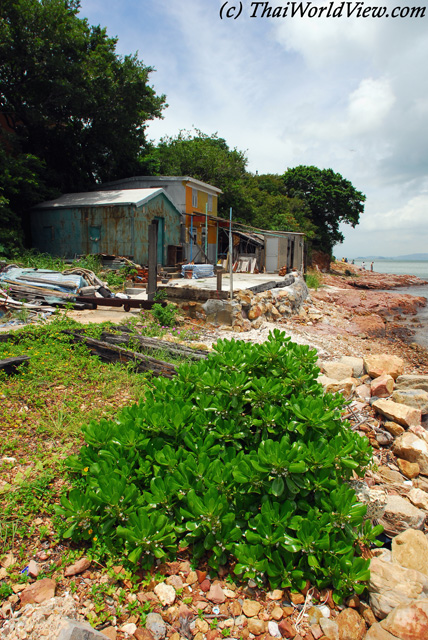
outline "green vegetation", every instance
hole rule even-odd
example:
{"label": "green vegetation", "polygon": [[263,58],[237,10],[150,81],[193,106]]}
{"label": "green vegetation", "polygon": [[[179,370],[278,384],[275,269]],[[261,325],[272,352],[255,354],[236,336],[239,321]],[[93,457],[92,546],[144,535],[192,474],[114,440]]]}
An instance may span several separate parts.
{"label": "green vegetation", "polygon": [[84,191],[99,182],[141,173],[141,157],[150,145],[146,139],[146,122],[161,116],[166,97],[157,95],[148,82],[152,68],[143,64],[135,55],[119,56],[116,52],[117,39],[108,37],[104,28],[89,25],[87,20],[78,17],[79,0],[3,0],[0,6],[0,55],[2,62],[0,72],[0,110],[5,120],[0,138],[0,243],[9,251],[22,240],[19,223],[32,205],[63,192]]}
{"label": "green vegetation", "polygon": [[321,280],[319,275],[315,272],[310,272],[306,273],[304,277],[308,288],[317,290],[321,285]]}
{"label": "green vegetation", "polygon": [[93,420],[83,428],[86,445],[66,462],[75,476],[75,488],[61,498],[62,535],[67,539],[93,544],[101,552],[126,554],[129,563],[146,568],[174,553],[178,546],[191,548],[195,562],[206,556],[214,569],[232,559],[238,576],[275,587],[303,587],[307,579],[319,589],[333,585],[337,601],[354,590],[360,594],[368,577],[368,561],[360,557],[361,547],[372,542],[381,530],[364,521],[366,506],[357,503],[355,493],[346,482],[354,471],[361,476],[372,458],[368,440],[354,433],[341,418],[343,398],[325,393],[317,381],[316,352],[296,344],[276,329],[264,345],[220,340],[208,360],[180,366],[176,378],[154,380],[142,403],[124,408],[114,419]]}
{"label": "green vegetation", "polygon": [[[63,460],[82,443],[82,425],[103,418],[114,418],[118,409],[141,399],[150,383],[150,375],[134,373],[132,366],[125,367],[120,364],[104,364],[82,344],[72,344],[71,338],[63,333],[63,329],[76,330],[99,339],[101,331],[111,330],[111,323],[81,325],[67,317],[64,312],[59,312],[49,324],[28,326],[15,332],[7,342],[0,342],[0,359],[21,355],[30,355],[29,364],[20,367],[17,375],[7,376],[0,371],[1,396],[0,418],[0,556],[12,549],[16,555],[25,557],[28,538],[36,534],[39,539],[51,538],[54,534],[52,522],[53,505],[58,502],[66,476]],[[146,311],[133,321],[135,335],[164,335],[168,333],[180,339],[198,338],[198,332],[179,327],[163,328]],[[171,360],[166,354],[159,352],[160,359]]]}

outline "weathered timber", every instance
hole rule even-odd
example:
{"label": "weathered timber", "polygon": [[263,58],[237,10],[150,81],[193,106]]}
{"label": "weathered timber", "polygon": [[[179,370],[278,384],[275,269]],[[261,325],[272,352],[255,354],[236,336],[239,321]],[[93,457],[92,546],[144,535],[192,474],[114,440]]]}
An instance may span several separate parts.
{"label": "weathered timber", "polygon": [[[143,300],[130,298],[129,299],[117,298],[104,298],[84,296],[76,296],[76,302],[92,305],[95,309],[99,306],[122,307],[122,305],[127,313],[132,308],[138,308],[150,310],[155,302],[147,300]],[[166,306],[166,302],[162,302],[161,305]]]}
{"label": "weathered timber", "polygon": [[17,368],[22,365],[28,365],[28,361],[30,360],[29,356],[15,356],[17,357],[8,358],[0,361],[0,370],[4,371],[7,375],[13,374],[17,372]]}
{"label": "weathered timber", "polygon": [[205,301],[209,299],[228,299],[229,295],[228,291],[220,291],[205,289],[196,289],[184,287],[176,287],[160,286],[157,291],[166,291],[167,297],[170,299],[178,298],[179,299],[201,301]]}
{"label": "weathered timber", "polygon": [[109,362],[132,362],[137,371],[150,371],[155,375],[161,375],[169,378],[176,374],[176,367],[170,363],[155,359],[149,356],[98,340],[67,330],[63,332],[73,337],[73,342],[85,344],[93,354],[99,356],[102,361]]}
{"label": "weathered timber", "polygon": [[7,342],[14,337],[15,337],[13,333],[0,333],[0,342]]}
{"label": "weathered timber", "polygon": [[207,359],[207,353],[201,350],[196,350],[185,346],[154,338],[135,335],[131,335],[127,332],[118,335],[107,332],[103,332],[100,339],[110,344],[128,344],[131,342],[140,346],[143,351],[156,352],[161,350],[173,356],[180,356],[192,360]]}

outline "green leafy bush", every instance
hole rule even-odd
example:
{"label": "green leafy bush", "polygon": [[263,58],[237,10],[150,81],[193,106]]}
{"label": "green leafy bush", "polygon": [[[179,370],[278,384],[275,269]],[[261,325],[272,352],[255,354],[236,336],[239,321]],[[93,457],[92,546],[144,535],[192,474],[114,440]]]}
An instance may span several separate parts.
{"label": "green leafy bush", "polygon": [[236,562],[235,572],[242,577],[270,583],[271,587],[303,587],[307,579],[319,588],[333,585],[337,599],[354,590],[361,594],[368,576],[368,562],[359,556],[361,545],[374,539],[380,530],[363,521],[367,507],[357,502],[355,493],[346,482],[355,470],[361,476],[372,455],[368,440],[353,432],[341,417],[342,395],[325,394],[317,381],[316,352],[305,346],[294,344],[276,329],[263,344],[220,340],[209,359],[180,367],[174,379],[157,378],[141,403],[122,410],[115,421],[92,422],[84,428],[86,446],[67,463],[77,475],[77,487],[62,499],[63,536],[77,540],[98,539],[146,567],[172,553],[179,546],[190,546],[195,561],[206,555],[214,568],[229,561]]}

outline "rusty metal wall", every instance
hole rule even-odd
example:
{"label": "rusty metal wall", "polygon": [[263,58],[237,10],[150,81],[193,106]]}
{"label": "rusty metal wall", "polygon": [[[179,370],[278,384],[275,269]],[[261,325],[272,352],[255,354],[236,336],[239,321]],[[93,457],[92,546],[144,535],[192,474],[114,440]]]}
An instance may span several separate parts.
{"label": "rusty metal wall", "polygon": [[94,207],[84,207],[53,209],[34,209],[31,215],[32,245],[40,251],[67,258],[73,258],[77,255],[101,253],[131,257],[140,264],[148,264],[148,226],[155,217],[163,220],[164,236],[162,255],[158,256],[158,263],[166,264],[167,245],[178,245],[180,241],[180,213],[163,193],[158,195],[138,208],[133,205],[114,205]]}

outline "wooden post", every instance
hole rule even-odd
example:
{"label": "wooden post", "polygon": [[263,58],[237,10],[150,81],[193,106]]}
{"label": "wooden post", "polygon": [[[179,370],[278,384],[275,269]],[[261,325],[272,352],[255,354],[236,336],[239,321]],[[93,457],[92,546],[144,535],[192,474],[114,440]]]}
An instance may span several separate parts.
{"label": "wooden post", "polygon": [[157,289],[157,245],[158,229],[157,222],[153,221],[148,228],[148,273],[147,296],[149,301],[153,300]]}

